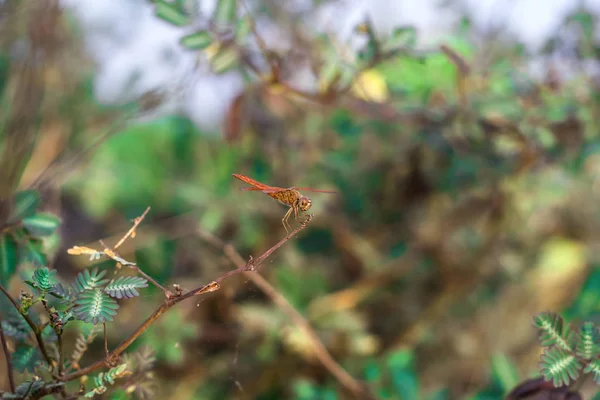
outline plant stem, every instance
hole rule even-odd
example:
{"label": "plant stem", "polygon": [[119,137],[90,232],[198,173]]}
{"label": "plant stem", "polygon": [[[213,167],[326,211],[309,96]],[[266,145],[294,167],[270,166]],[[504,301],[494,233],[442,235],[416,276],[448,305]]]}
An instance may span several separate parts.
{"label": "plant stem", "polygon": [[310,215],[305,222],[256,259],[250,258],[248,262],[244,263],[237,268],[224,274],[212,282],[208,284],[192,290],[180,296],[167,298],[162,305],[155,310],[141,325],[113,350],[109,352],[105,360],[100,360],[84,368],[67,375],[58,377],[59,381],[67,382],[77,379],[103,367],[107,366],[108,362],[117,358],[164,313],[177,304],[191,297],[202,295],[219,290],[220,288],[220,282],[234,275],[241,274],[248,271],[256,271],[260,266],[264,260],[291,238],[297,234],[306,227],[312,218]]}
{"label": "plant stem", "polygon": [[15,391],[15,385],[13,371],[11,358],[11,354],[9,353],[7,344],[2,326],[2,321],[0,318],[0,339],[1,343],[4,353],[6,361],[7,367],[7,371],[11,392],[14,393]]}
{"label": "plant stem", "polygon": [[0,291],[2,291],[13,305],[19,313],[26,321],[32,330],[36,338],[38,345],[43,356],[46,362],[52,367],[52,361],[48,354],[45,344],[42,337],[40,328],[32,321],[28,314],[21,312],[20,307],[14,299],[0,283]]}
{"label": "plant stem", "polygon": [[109,352],[108,348],[107,335],[106,322],[103,322],[104,343],[105,359],[108,360],[110,355]]}
{"label": "plant stem", "polygon": [[[301,328],[309,338],[313,348],[314,353],[321,363],[338,381],[343,386],[354,394],[357,398],[361,398],[366,395],[365,388],[353,377],[336,362],[303,315],[292,306],[283,295],[282,295],[265,279],[259,274],[255,274],[248,272],[244,272],[244,276],[249,279],[264,293],[293,321],[295,325]],[[222,249],[225,254],[233,264],[239,267],[245,265],[245,261],[236,249],[208,232],[200,231],[199,235],[214,246]]]}

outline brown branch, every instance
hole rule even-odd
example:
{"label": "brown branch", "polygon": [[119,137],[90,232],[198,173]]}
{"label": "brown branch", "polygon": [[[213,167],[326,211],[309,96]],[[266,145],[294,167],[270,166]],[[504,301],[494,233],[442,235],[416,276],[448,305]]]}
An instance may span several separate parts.
{"label": "brown branch", "polygon": [[8,348],[4,333],[2,326],[2,321],[0,317],[0,339],[1,343],[4,353],[6,361],[7,367],[7,371],[11,392],[14,393],[15,389],[14,374],[12,366],[11,355],[8,350]]}
{"label": "brown branch", "polygon": [[[303,315],[299,312],[266,280],[261,275],[248,272],[244,272],[244,276],[248,278],[280,308],[290,319],[308,335],[316,357],[321,363],[335,378],[339,383],[351,392],[358,398],[364,398],[368,396],[367,389],[354,378],[336,362]],[[208,232],[199,230],[198,233],[204,240],[216,247],[221,248],[232,263],[240,269],[247,265],[238,251],[232,246],[225,243],[220,239]],[[264,254],[267,255],[271,249]]]}
{"label": "brown branch", "polygon": [[220,288],[220,283],[231,276],[244,273],[248,271],[256,271],[264,261],[268,257],[277,249],[294,236],[304,229],[312,219],[311,214],[301,225],[256,259],[250,257],[248,261],[239,266],[237,269],[227,272],[212,282],[179,296],[167,298],[163,304],[159,307],[132,333],[112,351],[108,355],[105,360],[100,360],[89,366],[65,376],[58,377],[59,381],[67,382],[77,379],[105,366],[116,359],[142,334],[164,313],[177,304],[191,297],[202,295],[219,290]]}
{"label": "brown branch", "polygon": [[20,307],[14,299],[0,283],[0,291],[2,291],[19,313],[26,321],[32,330],[36,338],[37,343],[44,358],[48,365],[53,366],[52,361],[48,354],[44,341],[41,334],[41,330],[31,319],[27,314],[21,312]]}
{"label": "brown branch", "polygon": [[146,216],[149,211],[150,211],[150,207],[148,206],[142,215],[134,219],[134,223],[133,225],[129,230],[119,241],[113,248],[113,251],[117,249],[124,243],[126,239],[133,235],[134,237],[135,235],[135,231],[136,229]]}
{"label": "brown branch", "polygon": [[109,360],[110,353],[108,349],[107,332],[106,326],[106,322],[103,322],[103,326],[104,342],[105,359],[108,360]]}

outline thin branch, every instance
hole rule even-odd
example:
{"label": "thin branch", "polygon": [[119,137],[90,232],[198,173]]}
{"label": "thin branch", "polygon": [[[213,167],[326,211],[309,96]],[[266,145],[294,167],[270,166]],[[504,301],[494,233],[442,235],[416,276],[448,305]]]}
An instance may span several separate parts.
{"label": "thin branch", "polygon": [[254,260],[251,256],[248,261],[239,266],[237,269],[227,272],[212,282],[208,284],[192,290],[182,295],[165,299],[164,303],[153,312],[141,325],[113,350],[109,353],[105,360],[100,360],[89,366],[74,372],[68,375],[58,377],[59,380],[65,382],[71,381],[87,375],[96,370],[104,367],[116,359],[164,313],[177,304],[189,298],[213,292],[220,289],[220,283],[231,276],[244,273],[250,271],[256,271],[264,261],[268,257],[277,249],[294,236],[304,229],[312,219],[312,215],[309,215],[307,219],[298,227],[259,257]]}
{"label": "thin branch", "polygon": [[43,356],[48,365],[52,365],[52,361],[48,354],[44,341],[41,334],[41,330],[31,319],[28,314],[22,313],[19,306],[12,296],[8,292],[0,283],[0,291],[2,291],[19,313],[25,320],[32,330],[36,338],[38,345]]}
{"label": "thin branch", "polygon": [[11,392],[14,393],[15,391],[15,385],[13,371],[11,358],[11,354],[9,353],[7,344],[2,326],[2,321],[0,317],[0,339],[1,343],[4,353],[6,361],[7,367],[7,371]]}
{"label": "thin branch", "polygon": [[134,219],[134,223],[133,225],[129,230],[119,241],[113,248],[113,251],[117,249],[131,236],[135,237],[135,231],[136,229],[146,216],[150,210],[150,206],[148,206],[142,215]]}
{"label": "thin branch", "polygon": [[58,373],[61,377],[64,373],[64,348],[63,344],[62,333],[61,334],[57,334],[58,348],[59,357],[58,366]]}
{"label": "thin branch", "polygon": [[[337,379],[339,383],[353,393],[358,399],[366,396],[366,388],[362,385],[336,362],[309,323],[272,285],[259,274],[244,272],[245,277],[249,278],[264,293],[293,321],[295,325],[301,328],[309,338],[316,356],[324,367]],[[231,262],[239,268],[246,265],[245,261],[240,254],[235,248],[208,232],[202,231],[198,231],[200,237],[214,246],[222,249]]]}
{"label": "thin branch", "polygon": [[103,329],[104,339],[104,343],[105,359],[108,360],[110,355],[108,348],[107,333],[106,324],[107,323],[103,322]]}

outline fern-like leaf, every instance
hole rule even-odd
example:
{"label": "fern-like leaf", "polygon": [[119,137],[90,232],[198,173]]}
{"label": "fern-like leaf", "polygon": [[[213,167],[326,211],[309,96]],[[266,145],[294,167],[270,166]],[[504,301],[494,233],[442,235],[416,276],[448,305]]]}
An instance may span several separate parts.
{"label": "fern-like leaf", "polygon": [[123,298],[128,299],[139,296],[138,288],[142,288],[148,286],[147,280],[143,278],[134,276],[122,276],[114,280],[113,280],[105,287],[104,291],[112,297],[114,298],[121,299]]}
{"label": "fern-like leaf", "polygon": [[36,347],[24,344],[17,347],[15,351],[12,355],[12,361],[14,366],[17,370],[21,372],[28,371],[32,372],[34,370],[35,364],[39,359],[39,353]]}
{"label": "fern-like leaf", "polygon": [[50,270],[44,266],[36,269],[34,272],[32,277],[33,285],[41,294],[45,294],[52,290],[54,286],[55,280],[56,270]]}
{"label": "fern-like leaf", "polygon": [[534,325],[539,331],[539,339],[542,347],[548,347],[556,345],[559,348],[568,352],[573,351],[573,332],[571,329],[569,323],[565,324],[563,318],[558,314],[550,312],[546,312],[538,315],[534,318]]}
{"label": "fern-like leaf", "polygon": [[8,336],[16,339],[21,341],[28,337],[28,333],[27,330],[19,328],[19,327],[12,324],[8,321],[2,320],[4,321],[1,321],[3,333]]}
{"label": "fern-like leaf", "polygon": [[89,346],[97,335],[99,331],[97,325],[93,325],[88,329],[89,325],[85,325],[83,330],[77,338],[75,342],[75,349],[72,354],[71,359],[72,364],[75,369],[79,369],[79,363],[84,354],[87,350]]}
{"label": "fern-like leaf", "polygon": [[28,380],[22,383],[16,387],[14,395],[3,396],[4,399],[23,399],[36,394],[36,393],[45,386],[45,382],[36,376],[33,380]]}
{"label": "fern-like leaf", "polygon": [[75,299],[75,294],[71,287],[67,284],[66,286],[61,283],[57,283],[52,289],[49,293],[53,296],[62,300],[63,303],[69,302]]}
{"label": "fern-like leaf", "polygon": [[119,306],[115,300],[107,295],[100,289],[93,289],[95,290],[84,291],[76,301],[76,306],[73,311],[77,318],[85,322],[90,322],[94,325],[108,321],[112,321],[117,312]]}
{"label": "fern-like leaf", "polygon": [[593,375],[593,379],[596,383],[600,384],[600,360],[596,359],[588,363],[584,369],[584,373],[590,373],[590,371]]}
{"label": "fern-like leaf", "polygon": [[552,380],[555,387],[558,387],[564,385],[568,385],[571,380],[576,380],[579,376],[581,371],[582,365],[578,358],[573,354],[558,348],[547,348],[542,356],[540,365],[542,374],[547,382],[548,381]]}
{"label": "fern-like leaf", "polygon": [[578,356],[587,360],[594,358],[600,354],[600,333],[593,322],[587,321],[580,327],[576,349],[576,353]]}
{"label": "fern-like leaf", "polygon": [[76,276],[75,280],[71,286],[76,293],[81,293],[87,290],[95,289],[104,285],[108,282],[108,279],[102,279],[106,273],[106,271],[98,271],[98,268],[94,268],[91,272],[87,269],[81,272]]}
{"label": "fern-like leaf", "polygon": [[107,384],[114,385],[115,380],[121,378],[130,374],[127,370],[127,365],[125,363],[111,369],[105,373],[100,373],[94,378],[95,388],[84,395],[87,398],[92,398],[97,395],[105,393],[107,389]]}

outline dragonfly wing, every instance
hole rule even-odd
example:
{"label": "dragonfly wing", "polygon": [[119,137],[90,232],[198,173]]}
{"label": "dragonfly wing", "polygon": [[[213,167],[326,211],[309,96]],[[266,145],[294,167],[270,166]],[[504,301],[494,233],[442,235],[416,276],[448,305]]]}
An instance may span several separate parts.
{"label": "dragonfly wing", "polygon": [[252,188],[244,188],[240,190],[247,191],[265,191],[274,192],[287,190],[283,188],[266,185],[246,176],[238,174],[231,174],[236,178],[255,187]]}
{"label": "dragonfly wing", "polygon": [[315,192],[326,193],[337,193],[337,191],[325,190],[321,190],[309,188],[302,188],[294,187],[290,189],[301,191]]}

